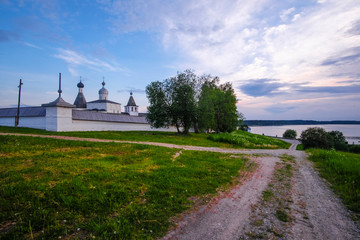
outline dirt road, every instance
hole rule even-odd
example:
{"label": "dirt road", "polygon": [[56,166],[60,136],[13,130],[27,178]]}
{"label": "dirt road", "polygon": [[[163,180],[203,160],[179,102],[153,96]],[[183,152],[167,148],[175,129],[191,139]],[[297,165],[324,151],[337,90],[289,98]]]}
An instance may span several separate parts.
{"label": "dirt road", "polygon": [[[281,239],[360,239],[360,230],[351,219],[349,212],[329,188],[314,170],[312,165],[307,159],[305,152],[301,151],[296,151],[296,142],[295,140],[289,150],[252,150],[242,151],[243,153],[258,154],[267,154],[270,156],[258,158],[259,167],[255,173],[243,184],[234,188],[230,194],[226,195],[215,205],[209,204],[196,212],[184,217],[184,221],[180,222],[178,228],[169,232],[163,239],[254,239],[246,235],[246,231],[252,228],[250,221],[251,208],[260,199],[265,188],[268,184],[271,178],[274,168],[276,162],[279,162],[279,155],[286,154],[294,156],[297,167],[294,172],[292,189],[291,220],[290,227],[286,229],[279,229],[279,232],[286,232],[288,234],[275,237]],[[270,217],[264,221],[271,221],[271,215]],[[266,239],[267,235],[262,235]]]}
{"label": "dirt road", "polygon": [[[285,154],[294,156],[296,167],[292,179],[290,206],[291,218],[290,226],[282,230],[286,235],[274,235],[279,239],[360,239],[360,230],[351,219],[349,212],[321,178],[307,159],[305,152],[295,150],[297,142],[293,141],[289,150],[249,150],[227,149],[209,147],[183,146],[171,144],[143,142],[122,141],[43,135],[31,135],[36,137],[61,139],[79,141],[115,142],[153,145],[188,150],[207,151],[240,154],[261,154],[261,157],[251,157],[260,165],[254,173],[229,192],[213,199],[205,206],[201,206],[198,210],[184,215],[177,228],[170,231],[163,239],[236,239],[251,238],[245,234],[246,229],[251,228],[250,221],[250,216],[253,211],[252,207],[258,202],[273,176],[274,169],[280,161],[279,157]],[[27,134],[14,134],[0,133],[0,135],[7,135],[30,136]],[[271,221],[271,216],[267,221]]]}

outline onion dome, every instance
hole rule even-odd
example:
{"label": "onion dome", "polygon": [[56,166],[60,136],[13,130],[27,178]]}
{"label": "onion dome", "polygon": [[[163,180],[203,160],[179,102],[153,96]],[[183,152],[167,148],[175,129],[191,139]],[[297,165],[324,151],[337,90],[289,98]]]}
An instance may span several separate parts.
{"label": "onion dome", "polygon": [[84,88],[84,85],[81,81],[80,79],[80,81],[77,85],[78,88]]}
{"label": "onion dome", "polygon": [[105,82],[103,81],[102,83],[103,87],[99,90],[99,94],[106,94],[107,95],[108,94],[108,90],[103,86],[105,86]]}

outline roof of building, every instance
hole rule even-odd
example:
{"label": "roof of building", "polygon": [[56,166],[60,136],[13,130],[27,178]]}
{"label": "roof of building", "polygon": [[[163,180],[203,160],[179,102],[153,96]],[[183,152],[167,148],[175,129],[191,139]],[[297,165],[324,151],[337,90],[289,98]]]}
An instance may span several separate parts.
{"label": "roof of building", "polygon": [[126,106],[137,106],[134,99],[132,95],[132,93],[130,93],[130,97]]}
{"label": "roof of building", "polygon": [[99,121],[114,122],[131,123],[148,124],[148,121],[147,121],[145,116],[132,116],[123,114],[119,114],[105,113],[95,111],[83,110],[77,110],[73,109],[72,113],[72,118],[75,120],[80,120]]}
{"label": "roof of building", "polygon": [[[21,107],[20,110],[20,114],[19,112],[20,117],[32,117],[45,116],[46,114],[46,108],[44,107]],[[0,108],[0,117],[15,117],[17,114],[17,108]]]}
{"label": "roof of building", "polygon": [[81,81],[80,79],[80,81],[77,85],[78,88],[84,88],[84,85]]}
{"label": "roof of building", "polygon": [[94,100],[96,101],[87,102],[90,103],[109,103],[122,105],[119,103],[108,100]]}
{"label": "roof of building", "polygon": [[103,86],[105,86],[105,82],[103,80],[102,85],[103,87],[99,90],[99,94],[108,94],[108,90]]}
{"label": "roof of building", "polygon": [[77,108],[86,108],[87,105],[86,100],[83,93],[81,92],[79,92],[74,102],[74,104],[76,107]]}
{"label": "roof of building", "polygon": [[68,103],[61,98],[61,96],[59,96],[55,101],[45,104],[40,105],[43,107],[62,107],[73,108],[76,106],[74,105],[73,105],[69,103]]}

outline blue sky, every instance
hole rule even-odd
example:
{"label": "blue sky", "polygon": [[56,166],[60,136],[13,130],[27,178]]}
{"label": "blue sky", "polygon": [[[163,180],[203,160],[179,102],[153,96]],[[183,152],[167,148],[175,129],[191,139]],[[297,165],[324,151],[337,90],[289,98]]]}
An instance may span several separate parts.
{"label": "blue sky", "polygon": [[63,88],[63,98],[72,104],[78,92],[76,85],[81,77],[85,85],[84,94],[88,101],[97,100],[103,76],[109,93],[109,99],[126,105],[131,89],[141,111],[145,112],[148,104],[144,88],[152,81],[160,81],[188,68],[194,69],[199,76],[204,73],[219,76],[222,82],[231,81],[238,99],[237,108],[248,119],[302,119],[325,120],[360,120],[360,2],[356,0],[286,0],[282,1],[268,0],[206,0],[186,1],[134,0],[130,1],[118,0],[0,0],[0,107],[10,106],[17,103],[17,87],[20,77],[24,83],[22,90],[22,103],[28,105],[38,105],[52,101],[57,97],[58,73],[62,72]]}

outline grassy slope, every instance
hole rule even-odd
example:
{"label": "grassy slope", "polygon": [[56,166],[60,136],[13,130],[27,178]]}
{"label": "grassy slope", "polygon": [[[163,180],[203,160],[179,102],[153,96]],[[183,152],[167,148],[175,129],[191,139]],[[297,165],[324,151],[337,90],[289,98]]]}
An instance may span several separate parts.
{"label": "grassy slope", "polygon": [[0,136],[0,239],[48,239],[66,237],[72,239],[96,236],[108,239],[130,239],[155,238],[164,234],[170,225],[170,218],[190,207],[193,203],[189,198],[193,196],[203,196],[216,193],[217,189],[231,183],[240,171],[246,171],[245,160],[226,154],[205,152],[183,151],[177,159],[172,159],[177,150],[159,147],[141,145],[106,143],[81,142],[29,137]]}
{"label": "grassy slope", "polygon": [[311,149],[306,151],[310,153],[309,159],[315,162],[316,167],[318,167],[320,172],[322,176],[330,182],[335,190],[340,196],[348,207],[355,212],[360,213],[360,154],[355,154],[343,152],[335,151],[330,151],[318,149]]}
{"label": "grassy slope", "polygon": [[182,145],[189,145],[209,147],[236,148],[269,148],[273,149],[280,148],[288,148],[290,144],[280,140],[264,136],[249,133],[241,131],[238,131],[230,135],[236,137],[237,141],[227,141],[221,138],[215,136],[227,136],[227,134],[210,134],[215,137],[209,137],[209,134],[200,133],[200,134],[191,133],[188,135],[181,135],[172,132],[140,131],[110,131],[88,132],[49,132],[44,130],[40,130],[27,128],[16,128],[0,126],[0,132],[29,133],[38,134],[72,136],[90,138],[122,140],[133,141],[139,141],[158,142]]}
{"label": "grassy slope", "polygon": [[288,148],[291,144],[278,139],[271,138],[266,136],[254,134],[242,131],[238,130],[240,131],[235,131],[231,133],[223,133],[210,135],[209,138],[210,139],[214,141],[228,143],[232,144],[235,146],[244,148],[257,149],[271,149],[284,148]]}

